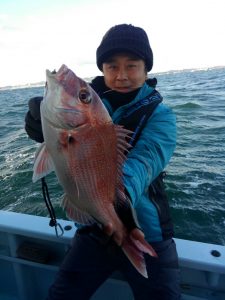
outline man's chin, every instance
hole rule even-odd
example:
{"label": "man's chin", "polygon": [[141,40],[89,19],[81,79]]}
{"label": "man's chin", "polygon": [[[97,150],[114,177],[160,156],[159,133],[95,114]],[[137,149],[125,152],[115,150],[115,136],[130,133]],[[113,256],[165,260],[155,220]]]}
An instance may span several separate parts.
{"label": "man's chin", "polygon": [[131,90],[135,90],[129,87],[115,87],[114,90],[121,93],[127,93],[133,91]]}

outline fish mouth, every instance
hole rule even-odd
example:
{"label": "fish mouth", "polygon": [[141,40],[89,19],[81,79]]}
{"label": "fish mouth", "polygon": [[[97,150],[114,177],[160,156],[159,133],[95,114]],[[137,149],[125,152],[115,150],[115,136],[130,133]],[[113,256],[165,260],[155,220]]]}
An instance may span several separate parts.
{"label": "fish mouth", "polygon": [[58,107],[55,107],[55,110],[59,112],[71,113],[80,114],[82,113],[77,109],[73,108]]}

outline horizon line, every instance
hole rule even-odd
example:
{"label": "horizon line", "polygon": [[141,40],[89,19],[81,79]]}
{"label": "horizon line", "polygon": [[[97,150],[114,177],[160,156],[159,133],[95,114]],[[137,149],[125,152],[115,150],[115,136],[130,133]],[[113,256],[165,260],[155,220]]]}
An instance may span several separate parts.
{"label": "horizon line", "polygon": [[[164,71],[160,71],[151,73],[148,75],[159,75],[173,73],[185,72],[196,71],[205,71],[213,69],[220,69],[225,68],[225,65],[217,65],[219,66],[208,67],[190,68],[179,69],[175,69]],[[37,81],[39,82],[26,83],[22,84],[18,84],[10,85],[0,86],[0,90],[9,89],[23,88],[36,87],[40,87],[45,85],[45,81]],[[83,79],[88,81],[91,79],[92,79],[98,75],[94,75],[96,76],[92,76],[84,77]]]}

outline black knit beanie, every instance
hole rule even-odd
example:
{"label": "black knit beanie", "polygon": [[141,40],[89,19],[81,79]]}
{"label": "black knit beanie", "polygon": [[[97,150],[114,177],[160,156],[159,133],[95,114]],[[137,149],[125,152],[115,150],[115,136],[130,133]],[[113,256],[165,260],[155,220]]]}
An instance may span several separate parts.
{"label": "black knit beanie", "polygon": [[108,30],[104,36],[96,52],[96,56],[97,64],[98,68],[102,71],[102,64],[111,56],[119,53],[124,51],[129,52],[136,55],[145,61],[147,71],[151,71],[153,64],[153,55],[146,32],[140,27],[136,27],[130,24],[121,24],[113,27]]}

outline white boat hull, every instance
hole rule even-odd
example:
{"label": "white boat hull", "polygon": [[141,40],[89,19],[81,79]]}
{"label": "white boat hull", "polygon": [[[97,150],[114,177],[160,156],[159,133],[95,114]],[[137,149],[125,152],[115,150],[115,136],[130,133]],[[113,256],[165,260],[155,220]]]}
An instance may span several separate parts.
{"label": "white boat hull", "polygon": [[[60,264],[70,244],[72,238],[76,230],[74,223],[66,220],[57,220],[64,229],[64,234],[59,237],[56,236],[54,228],[50,227],[48,218],[3,211],[0,211],[0,300],[40,300],[45,299],[48,289],[54,278]],[[175,239],[177,246],[182,279],[181,285],[182,291],[182,299],[206,299],[225,300],[225,246],[216,245],[196,242],[178,239]],[[122,299],[132,300],[133,296],[129,286],[120,273],[116,273],[100,287],[91,300],[115,300]],[[45,263],[46,256],[48,259]]]}

